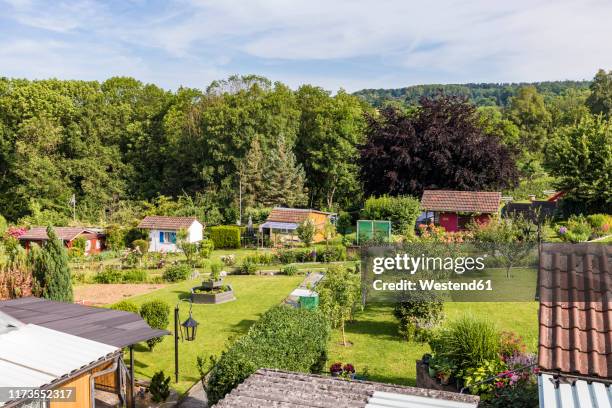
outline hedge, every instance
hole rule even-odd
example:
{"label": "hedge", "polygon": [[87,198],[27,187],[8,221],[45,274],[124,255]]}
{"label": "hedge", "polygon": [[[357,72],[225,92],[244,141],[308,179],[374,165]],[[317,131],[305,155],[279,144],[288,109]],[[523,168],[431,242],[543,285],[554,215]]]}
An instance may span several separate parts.
{"label": "hedge", "polygon": [[[141,304],[140,313],[141,316],[151,328],[165,330],[169,323],[170,307],[166,302],[159,300],[153,300]],[[146,341],[148,346],[152,351],[156,344],[162,341],[164,337],[156,337],[158,338],[153,338]]]}
{"label": "hedge", "polygon": [[318,311],[292,308],[285,306],[276,306],[265,313],[249,330],[246,335],[240,338],[227,350],[223,352],[220,358],[210,372],[209,382],[206,390],[209,404],[213,405],[259,368],[271,368],[302,372],[321,373],[327,358],[327,343],[330,332],[329,324],[323,315]]}
{"label": "hedge", "polygon": [[384,195],[380,197],[371,197],[366,200],[364,207],[360,215],[361,219],[372,220],[386,220],[391,221],[394,234],[404,234],[413,232],[415,227],[416,220],[421,212],[420,205],[420,201],[416,198],[409,196],[402,196],[392,197]]}
{"label": "hedge", "polygon": [[213,240],[214,248],[219,249],[233,249],[240,248],[240,228],[237,226],[213,226],[208,228],[209,239]]}

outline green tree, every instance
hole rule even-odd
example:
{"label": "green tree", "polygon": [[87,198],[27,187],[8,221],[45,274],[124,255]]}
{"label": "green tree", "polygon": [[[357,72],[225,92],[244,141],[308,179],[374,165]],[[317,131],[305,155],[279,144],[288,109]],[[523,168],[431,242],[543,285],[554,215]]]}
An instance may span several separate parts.
{"label": "green tree", "polygon": [[352,272],[348,268],[340,266],[333,266],[328,269],[323,280],[316,286],[320,297],[320,309],[326,315],[333,327],[337,327],[341,328],[343,345],[347,347],[347,341],[345,331],[345,322],[350,319],[356,306],[360,301],[361,282],[359,274]]}
{"label": "green tree", "polygon": [[608,118],[612,112],[612,71],[607,72],[601,68],[596,74],[590,86],[590,90],[591,92],[586,101],[587,106],[593,114],[602,114]]}
{"label": "green tree", "polygon": [[177,246],[184,254],[188,264],[195,267],[195,262],[198,251],[198,244],[193,242],[189,242],[188,237],[188,231],[185,229],[180,229],[177,234]]}
{"label": "green tree", "polygon": [[332,97],[328,91],[305,84],[297,92],[298,104],[301,112],[300,125],[296,147],[296,154],[300,163],[304,166],[311,203],[332,210],[336,202],[346,205],[353,202],[362,193],[358,179],[358,166],[359,154],[358,147],[365,139],[364,133],[366,124],[364,114],[366,106],[362,101],[342,90]]}
{"label": "green tree", "polygon": [[307,247],[311,245],[313,241],[316,230],[315,224],[313,220],[308,218],[301,222],[298,226],[296,230],[298,237]]}
{"label": "green tree", "polygon": [[[140,315],[147,323],[151,328],[165,330],[169,323],[170,307],[166,302],[159,300],[152,300],[142,304],[140,310]],[[163,340],[163,337],[158,337],[148,340],[147,339],[147,344],[151,350],[159,343]]]}
{"label": "green tree", "polygon": [[304,170],[296,162],[295,156],[284,141],[280,141],[276,148],[270,151],[266,163],[265,170],[267,183],[261,193],[261,205],[268,207],[279,206],[293,207],[305,205],[307,198],[306,191],[304,186],[305,182]]}
{"label": "green tree", "polygon": [[35,279],[40,290],[40,294],[45,298],[58,301],[69,302],[73,302],[73,292],[67,252],[62,242],[57,236],[52,227],[48,227],[47,230],[48,239],[41,251],[33,251],[36,257],[31,262],[33,265],[33,278]]}
{"label": "green tree", "polygon": [[600,117],[585,116],[578,124],[561,128],[556,132],[547,149],[546,164],[552,175],[557,177],[556,187],[566,193],[564,200],[574,206],[577,211],[587,213],[607,212],[612,206],[612,130],[610,122]]}
{"label": "green tree", "polygon": [[541,153],[547,139],[552,120],[551,115],[547,108],[543,97],[534,86],[526,86],[519,89],[516,95],[510,101],[506,114],[520,129],[520,143],[526,151]]}

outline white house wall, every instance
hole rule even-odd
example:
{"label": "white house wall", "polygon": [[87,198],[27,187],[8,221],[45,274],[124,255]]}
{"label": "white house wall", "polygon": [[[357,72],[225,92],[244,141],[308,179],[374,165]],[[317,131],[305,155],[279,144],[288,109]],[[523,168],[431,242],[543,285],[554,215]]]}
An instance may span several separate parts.
{"label": "white house wall", "polygon": [[194,221],[191,225],[188,230],[188,241],[192,243],[201,241],[203,238],[203,225],[197,221]]}
{"label": "white house wall", "polygon": [[178,252],[179,250],[175,243],[163,243],[159,241],[160,232],[176,232],[171,230],[154,230],[149,230],[149,243],[150,241],[149,250],[151,252]]}

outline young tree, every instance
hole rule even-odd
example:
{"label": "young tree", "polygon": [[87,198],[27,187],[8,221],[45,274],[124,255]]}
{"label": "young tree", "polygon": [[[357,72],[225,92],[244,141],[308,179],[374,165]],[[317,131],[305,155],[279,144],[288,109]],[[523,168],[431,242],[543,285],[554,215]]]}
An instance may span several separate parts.
{"label": "young tree", "polygon": [[48,238],[47,242],[41,250],[36,252],[38,255],[32,260],[33,268],[33,276],[40,290],[43,297],[53,300],[67,302],[73,302],[73,292],[67,252],[62,242],[57,236],[52,227],[48,227],[47,232]]}
{"label": "young tree", "polygon": [[563,201],[573,206],[576,211],[587,213],[607,212],[612,206],[612,123],[600,117],[586,116],[576,125],[562,128],[557,131],[548,147],[546,164],[552,175],[557,177],[557,188],[566,193]]}
{"label": "young tree", "polygon": [[316,230],[315,224],[313,220],[308,218],[301,223],[297,226],[296,232],[299,238],[307,247],[311,245],[313,241]]}
{"label": "young tree", "polygon": [[189,265],[194,266],[195,260],[198,250],[198,243],[193,243],[188,241],[188,231],[185,229],[180,229],[177,234],[177,244],[178,248],[182,251]]}
{"label": "young tree", "polygon": [[552,120],[551,115],[546,106],[544,99],[534,86],[526,86],[519,89],[516,96],[511,99],[506,113],[511,120],[520,128],[520,142],[525,150],[533,152],[541,153],[543,149],[548,136]]}
{"label": "young tree", "polygon": [[407,113],[391,108],[382,109],[379,116],[368,116],[367,142],[361,149],[361,174],[366,193],[374,195],[395,195],[408,194],[420,196],[423,190],[429,188],[467,190],[486,190],[512,187],[516,185],[518,176],[513,154],[496,136],[486,134],[480,127],[474,106],[467,102],[464,98],[442,95],[435,98],[421,98],[421,108],[415,113]]}
{"label": "young tree", "polygon": [[317,289],[320,299],[320,308],[330,321],[333,327],[340,327],[342,332],[342,337],[343,345],[347,347],[347,342],[345,332],[345,322],[351,318],[354,309],[361,299],[361,284],[359,274],[351,271],[348,268],[340,266],[332,266],[327,271],[323,280],[318,284]]}

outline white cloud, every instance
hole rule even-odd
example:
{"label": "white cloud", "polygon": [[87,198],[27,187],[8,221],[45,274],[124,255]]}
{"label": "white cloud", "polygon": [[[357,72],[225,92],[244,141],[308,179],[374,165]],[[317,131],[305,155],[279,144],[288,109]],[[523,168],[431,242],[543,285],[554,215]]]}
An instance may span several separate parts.
{"label": "white cloud", "polygon": [[[119,70],[151,81],[160,80],[164,86],[188,85],[204,87],[203,82],[228,73],[255,73],[273,75],[273,79],[295,84],[309,82],[335,89],[342,87],[353,90],[359,87],[396,87],[425,82],[510,81],[590,78],[598,67],[612,68],[612,24],[612,3],[602,0],[518,0],[511,2],[484,0],[438,0],[431,2],[396,0],[367,1],[363,0],[177,0],[154,9],[146,2],[110,4],[81,0],[59,3],[11,0],[6,2],[12,11],[7,18],[34,30],[29,37],[0,31],[0,70],[12,72],[21,65],[28,67],[37,58],[46,63],[24,69],[48,76],[106,77]],[[28,40],[38,45],[40,54],[27,53]],[[327,72],[308,70],[313,64],[334,67]],[[61,58],[70,61],[70,67],[62,67]],[[20,47],[22,52],[7,52],[11,48]]]}

